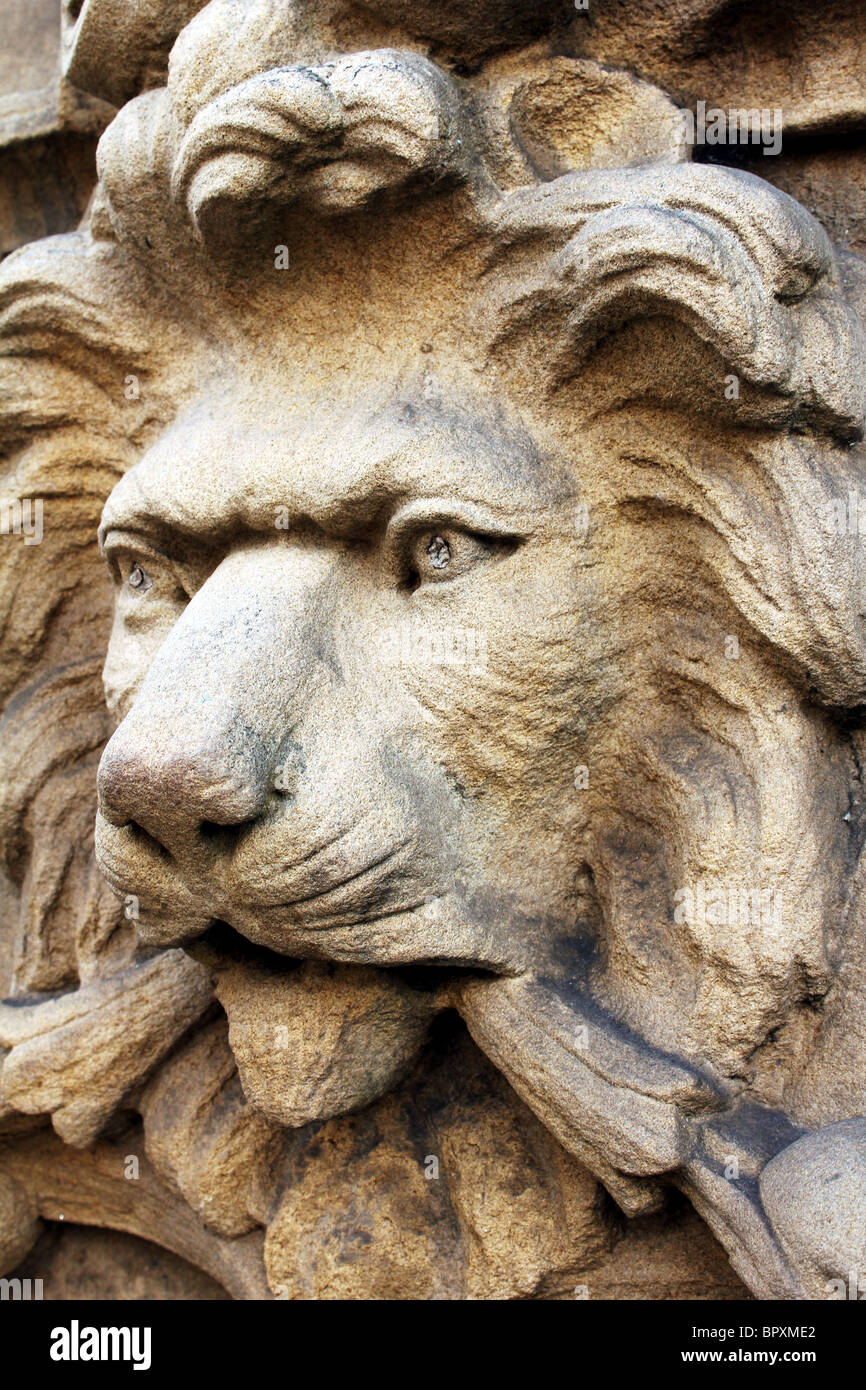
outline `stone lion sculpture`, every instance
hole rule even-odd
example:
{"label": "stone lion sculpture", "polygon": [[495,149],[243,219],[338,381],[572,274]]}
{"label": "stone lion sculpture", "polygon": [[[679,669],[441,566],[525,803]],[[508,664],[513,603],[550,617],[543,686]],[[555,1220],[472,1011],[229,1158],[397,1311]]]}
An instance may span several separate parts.
{"label": "stone lion sculpture", "polygon": [[[81,1216],[172,1242],[242,1297],[511,1297],[565,1288],[601,1185],[627,1217],[659,1209],[673,1186],[685,1192],[759,1297],[822,1297],[866,1252],[866,1074],[857,1012],[863,993],[861,710],[866,702],[863,549],[846,519],[863,480],[863,271],[795,201],[750,174],[689,162],[675,145],[635,168],[570,170],[556,103],[566,59],[472,85],[410,49],[302,43],[284,4],[212,0],[179,35],[165,85],[128,102],[100,142],[98,187],[85,228],[17,251],[0,271],[5,498],[44,502],[43,544],[2,548],[3,780],[0,827],[8,879],[15,994],[0,1010],[9,1268],[53,1209],[38,1184],[59,1154],[108,1155],[120,1124],[143,1120],[147,1172],[178,1204]],[[481,1170],[526,1195],[512,1212],[473,1208]],[[366,1229],[357,1193],[375,1189],[386,1215]],[[368,1231],[346,1253],[341,1220]],[[442,1163],[451,1194],[425,1178]]]}

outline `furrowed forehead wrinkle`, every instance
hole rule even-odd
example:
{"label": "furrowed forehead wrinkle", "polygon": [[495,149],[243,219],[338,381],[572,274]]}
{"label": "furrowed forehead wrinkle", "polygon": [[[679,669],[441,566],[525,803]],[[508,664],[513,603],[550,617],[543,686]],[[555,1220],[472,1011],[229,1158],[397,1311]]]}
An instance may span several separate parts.
{"label": "furrowed forehead wrinkle", "polygon": [[148,515],[147,499],[141,488],[135,466],[124,475],[115,487],[104,504],[99,531],[99,540],[101,545],[109,531],[143,524]]}
{"label": "furrowed forehead wrinkle", "polygon": [[528,431],[488,408],[481,413],[439,402],[392,399],[360,419],[356,408],[330,409],[325,419],[317,403],[312,424],[308,413],[296,411],[264,422],[252,419],[251,402],[217,415],[212,408],[197,408],[175,423],[116,487],[104,509],[102,529],[164,530],[211,537],[242,525],[257,530],[272,530],[278,507],[322,525],[345,529],[372,524],[386,508],[418,496],[446,495],[516,511],[539,505],[550,486],[549,474]]}
{"label": "furrowed forehead wrinkle", "polygon": [[[492,502],[511,511],[537,504],[544,474],[535,445],[528,435],[504,428],[501,422],[427,403],[395,402],[367,417],[360,429],[356,420],[346,420],[328,436],[327,446],[339,466],[339,486],[327,511],[333,520],[346,510],[388,500],[400,502],[416,496],[457,495],[465,501]],[[311,468],[321,461],[311,456]]]}
{"label": "furrowed forehead wrinkle", "polygon": [[290,420],[284,422],[279,434],[272,428],[253,422],[236,401],[230,409],[218,414],[211,407],[199,406],[175,422],[112,491],[103,513],[102,533],[111,528],[180,530],[192,536],[212,536],[218,529],[229,530],[245,518],[245,499],[252,486],[263,483],[271,474],[287,480],[280,491],[287,492],[295,444]]}

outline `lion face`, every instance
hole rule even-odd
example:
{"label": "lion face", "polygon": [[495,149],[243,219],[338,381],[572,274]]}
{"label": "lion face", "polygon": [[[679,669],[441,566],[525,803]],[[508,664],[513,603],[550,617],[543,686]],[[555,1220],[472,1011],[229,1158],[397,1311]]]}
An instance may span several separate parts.
{"label": "lion face", "polygon": [[396,393],[362,415],[346,401],[281,418],[237,393],[219,408],[203,402],[175,424],[114,489],[103,514],[102,545],[116,584],[115,619],[104,675],[109,707],[120,722],[100,765],[97,852],[101,868],[117,891],[138,897],[141,934],[162,945],[189,940],[217,919],[277,954],[379,964],[427,962],[473,964],[509,973],[548,956],[558,940],[580,935],[574,883],[574,766],[581,761],[573,714],[582,661],[573,617],[585,604],[583,571],[576,565],[573,485],[554,461],[544,459],[520,423],[463,391],[460,405]]}

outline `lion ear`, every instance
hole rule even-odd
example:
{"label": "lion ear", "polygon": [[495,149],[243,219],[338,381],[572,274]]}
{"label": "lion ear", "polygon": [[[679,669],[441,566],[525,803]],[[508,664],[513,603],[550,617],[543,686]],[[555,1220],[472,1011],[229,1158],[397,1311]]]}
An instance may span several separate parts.
{"label": "lion ear", "polygon": [[[637,319],[676,320],[718,355],[723,365],[759,396],[749,412],[738,409],[741,422],[818,428],[847,439],[860,438],[866,413],[866,336],[857,310],[845,298],[831,242],[819,224],[791,198],[751,174],[711,166],[681,165],[664,168],[591,172],[565,176],[539,189],[523,190],[508,199],[499,214],[491,269],[508,273],[513,257],[530,243],[547,242],[551,252],[542,272],[517,301],[504,279],[498,281],[499,344],[524,336],[537,321],[549,335],[551,314],[560,327],[551,369],[554,387],[574,378],[601,339]],[[689,383],[710,413],[732,413],[715,375],[704,369],[704,382]],[[662,348],[657,395],[670,398],[671,379],[662,387],[665,354]]]}

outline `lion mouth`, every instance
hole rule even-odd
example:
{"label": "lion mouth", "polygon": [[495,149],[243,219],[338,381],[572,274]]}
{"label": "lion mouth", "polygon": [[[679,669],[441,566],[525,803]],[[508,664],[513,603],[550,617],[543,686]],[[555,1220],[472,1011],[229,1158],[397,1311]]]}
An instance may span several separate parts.
{"label": "lion mouth", "polygon": [[197,861],[182,866],[133,825],[117,826],[98,818],[95,850],[100,869],[115,892],[134,904],[133,916],[141,942],[154,947],[190,946],[216,923],[225,923],[240,941],[279,957],[383,966],[409,966],[428,962],[510,973],[521,966],[503,946],[499,922],[481,920],[472,912],[460,887],[449,882],[412,837],[361,858],[347,834],[335,837],[292,862],[259,853],[257,874],[250,857],[235,856],[221,874],[214,868],[217,855],[212,845],[199,846]]}
{"label": "lion mouth", "polygon": [[[305,958],[278,953],[252,941],[223,919],[213,919],[205,930],[182,948],[189,956],[203,964],[217,975],[227,970],[264,972],[272,978],[288,978],[297,973]],[[474,978],[489,978],[502,975],[503,970],[481,963],[439,959],[425,959],[385,967],[385,973],[417,990],[446,995],[450,986]],[[320,964],[334,964],[329,957],[321,957]],[[364,970],[364,963],[352,963],[357,969]]]}
{"label": "lion mouth", "polygon": [[230,1042],[246,1099],[273,1124],[294,1128],[362,1108],[397,1085],[423,1049],[438,1014],[453,1008],[460,984],[453,969],[385,969],[279,958],[240,939],[224,922],[216,922],[187,952],[211,973],[215,994],[228,1020]]}
{"label": "lion mouth", "polygon": [[213,921],[209,929],[230,930],[237,951],[265,952],[267,957],[330,961],[343,964],[388,967],[434,966],[478,969],[495,973],[511,973],[521,967],[499,948],[496,933],[475,922],[468,914],[459,894],[451,890],[394,903],[390,902],[367,906],[362,912],[346,913],[298,922],[282,910],[271,915],[246,910]]}
{"label": "lion mouth", "polygon": [[240,846],[233,855],[225,852],[226,827],[205,824],[197,844],[175,857],[133,822],[119,826],[98,815],[95,842],[96,859],[103,876],[118,895],[135,898],[137,910],[146,918],[177,919],[179,942],[189,938],[189,916],[198,923],[224,919],[242,932],[272,937],[263,943],[284,954],[277,933],[298,928],[323,931],[416,909],[435,896],[430,869],[411,838],[362,855],[356,827],[333,836],[304,853],[290,857],[278,846]]}

